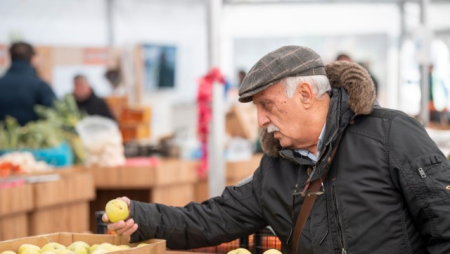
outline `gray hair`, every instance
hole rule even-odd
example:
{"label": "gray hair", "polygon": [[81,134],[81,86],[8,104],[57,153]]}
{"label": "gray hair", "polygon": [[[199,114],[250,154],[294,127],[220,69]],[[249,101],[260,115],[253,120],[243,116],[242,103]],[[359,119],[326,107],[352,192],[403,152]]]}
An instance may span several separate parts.
{"label": "gray hair", "polygon": [[304,76],[288,77],[283,79],[282,82],[285,84],[286,88],[286,95],[290,98],[292,98],[296,89],[297,89],[298,85],[302,83],[308,83],[311,87],[316,98],[320,98],[323,94],[331,89],[330,83],[328,77],[324,75],[314,75],[312,76]]}

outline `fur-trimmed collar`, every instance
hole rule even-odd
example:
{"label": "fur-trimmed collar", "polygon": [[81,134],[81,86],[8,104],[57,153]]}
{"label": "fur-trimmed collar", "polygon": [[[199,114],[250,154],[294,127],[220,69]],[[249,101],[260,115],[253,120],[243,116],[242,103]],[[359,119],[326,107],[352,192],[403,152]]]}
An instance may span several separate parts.
{"label": "fur-trimmed collar", "polygon": [[[336,61],[327,65],[326,66],[326,72],[332,88],[342,88],[346,90],[348,94],[348,100],[347,98],[348,107],[352,110],[355,115],[365,115],[371,113],[376,97],[374,85],[369,73],[362,67],[358,64],[344,61]],[[280,146],[279,141],[274,138],[272,133],[268,133],[265,129],[261,129],[260,136],[261,146],[264,152],[273,157],[278,157],[279,155]]]}

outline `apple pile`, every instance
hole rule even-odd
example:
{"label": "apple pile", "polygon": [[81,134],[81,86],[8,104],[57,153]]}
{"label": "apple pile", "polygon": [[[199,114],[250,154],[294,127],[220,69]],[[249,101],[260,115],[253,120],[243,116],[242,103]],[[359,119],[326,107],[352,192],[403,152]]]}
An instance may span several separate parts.
{"label": "apple pile", "polygon": [[[22,244],[19,248],[17,252],[10,250],[4,251],[0,253],[1,254],[103,254],[115,251],[130,249],[131,247],[127,245],[121,245],[117,246],[109,243],[95,244],[91,246],[86,243],[82,241],[76,241],[67,247],[63,245],[56,242],[52,242],[48,243],[41,248],[35,245],[31,244]],[[139,243],[135,248],[141,247],[147,245],[147,243]]]}
{"label": "apple pile", "polygon": [[[227,254],[250,254],[252,253],[248,250],[244,248],[238,248],[228,252]],[[268,249],[262,254],[282,254],[279,250],[275,249]]]}

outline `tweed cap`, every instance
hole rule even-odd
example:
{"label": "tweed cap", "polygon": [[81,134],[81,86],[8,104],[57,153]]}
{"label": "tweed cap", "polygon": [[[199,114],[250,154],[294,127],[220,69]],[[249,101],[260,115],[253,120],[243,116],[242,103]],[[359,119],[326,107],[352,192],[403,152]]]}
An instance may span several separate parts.
{"label": "tweed cap", "polygon": [[255,94],[265,89],[286,77],[321,75],[326,75],[324,64],[320,56],[310,48],[299,46],[284,46],[269,53],[263,57],[253,66],[245,77],[239,89],[239,102],[250,102]]}

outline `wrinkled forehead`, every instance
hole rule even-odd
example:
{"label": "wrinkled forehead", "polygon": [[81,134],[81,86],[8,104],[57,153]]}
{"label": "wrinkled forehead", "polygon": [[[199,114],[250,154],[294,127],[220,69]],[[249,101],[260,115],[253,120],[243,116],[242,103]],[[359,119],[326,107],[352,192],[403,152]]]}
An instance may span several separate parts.
{"label": "wrinkled forehead", "polygon": [[252,100],[254,104],[258,104],[264,102],[274,102],[281,98],[285,98],[286,96],[286,89],[284,84],[280,81],[270,86],[269,86],[265,89],[253,95]]}

